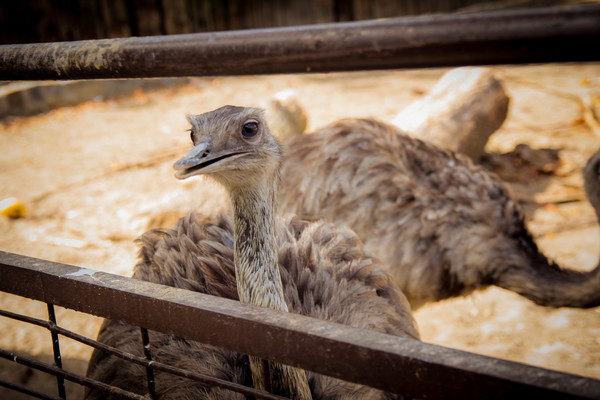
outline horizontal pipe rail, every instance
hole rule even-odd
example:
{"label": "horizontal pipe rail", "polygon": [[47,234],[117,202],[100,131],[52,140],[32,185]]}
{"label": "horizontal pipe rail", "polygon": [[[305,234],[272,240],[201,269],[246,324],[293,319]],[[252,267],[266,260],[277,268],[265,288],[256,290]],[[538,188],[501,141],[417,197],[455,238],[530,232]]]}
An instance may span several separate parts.
{"label": "horizontal pipe rail", "polygon": [[277,28],[177,35],[0,46],[0,80],[52,80],[201,76],[318,72],[474,65],[596,61],[600,59],[597,49],[600,42],[600,5],[593,4],[470,14],[453,14]]}
{"label": "horizontal pipe rail", "polygon": [[0,252],[0,290],[95,315],[129,323],[166,333],[292,365],[339,378],[418,398],[483,398],[488,399],[525,396],[551,398],[600,398],[600,381],[451,349],[371,331],[363,330],[293,314],[257,307],[239,302],[77,267],[4,252]]}

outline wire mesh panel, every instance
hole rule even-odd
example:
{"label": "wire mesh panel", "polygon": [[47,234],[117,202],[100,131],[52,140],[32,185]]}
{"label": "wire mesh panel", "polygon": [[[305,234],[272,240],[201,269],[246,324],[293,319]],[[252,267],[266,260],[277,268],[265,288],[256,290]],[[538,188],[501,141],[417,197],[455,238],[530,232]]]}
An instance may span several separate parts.
{"label": "wire mesh panel", "polygon": [[[149,342],[147,328],[140,329],[143,340],[144,353],[148,355],[144,358],[122,351],[58,326],[54,320],[46,321],[0,309],[0,316],[43,327],[49,331],[53,339],[59,335],[69,338],[130,362],[144,366],[147,370],[148,384],[148,393],[152,399],[156,398],[154,387],[154,370],[165,372],[178,376],[241,393],[250,396],[263,399],[281,399],[281,397],[249,388],[216,378],[173,367],[153,360],[149,357]],[[0,357],[4,358],[29,367],[57,376],[57,389],[59,397],[50,396],[13,383],[0,380],[0,385],[38,398],[65,399],[64,383],[65,379],[102,392],[108,393],[116,397],[130,399],[141,399],[145,397],[63,370],[61,364],[56,362],[52,365],[21,355],[0,348]],[[53,348],[60,354],[59,341],[55,341]],[[48,304],[49,309],[54,305]]]}

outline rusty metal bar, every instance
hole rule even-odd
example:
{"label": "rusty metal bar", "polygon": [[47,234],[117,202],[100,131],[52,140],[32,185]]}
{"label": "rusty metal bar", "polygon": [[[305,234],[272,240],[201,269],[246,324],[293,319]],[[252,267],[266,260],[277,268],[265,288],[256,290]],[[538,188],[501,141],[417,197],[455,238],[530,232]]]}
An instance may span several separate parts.
{"label": "rusty metal bar", "polygon": [[29,396],[44,400],[61,400],[59,397],[47,395],[43,393],[31,389],[23,386],[0,380],[0,386],[2,386],[15,391],[29,395]]}
{"label": "rusty metal bar", "polygon": [[[447,398],[496,398],[525,396],[551,398],[600,398],[599,380],[524,365],[383,334],[250,305],[202,294],[100,272],[4,252],[0,252],[0,290],[100,316],[122,321],[232,350],[292,365],[339,378],[418,398],[440,397]],[[141,310],[154,310],[150,314]]]}
{"label": "rusty metal bar", "polygon": [[[140,330],[141,335],[144,354],[147,360],[151,363],[152,361],[150,346],[149,335],[147,329],[142,327]],[[146,369],[148,389],[148,392],[152,400],[156,400],[156,396],[154,376],[154,371],[151,366],[147,366]]]}
{"label": "rusty metal bar", "polygon": [[0,79],[7,80],[140,78],[149,77],[200,76],[318,72],[497,64],[598,61],[600,52],[594,51],[600,41],[600,4],[590,4],[470,14],[452,14],[279,28],[232,31],[178,35],[0,46]]}
{"label": "rusty metal bar", "polygon": [[145,359],[112,347],[45,321],[35,318],[0,309],[0,315],[9,318],[46,328],[50,331],[61,335],[120,358],[125,360],[142,366],[204,383],[208,385],[215,386],[237,392],[256,399],[275,400],[284,400],[285,398],[263,391],[210,376],[189,371],[161,363],[156,361],[152,362]]}
{"label": "rusty metal bar", "polygon": [[144,396],[137,395],[133,393],[87,378],[55,366],[44,363],[34,359],[1,349],[0,350],[0,357],[56,376],[60,376],[70,381],[96,389],[115,396],[119,398],[124,398],[134,400],[146,400]]}
{"label": "rusty metal bar", "polygon": [[[60,351],[60,347],[58,335],[55,332],[51,331],[51,336],[53,348],[54,362],[58,368],[62,368],[62,360]],[[66,393],[65,382],[63,377],[57,376],[57,386],[59,397],[66,400]],[[47,304],[50,325],[51,324],[57,325],[55,312],[53,304]]]}

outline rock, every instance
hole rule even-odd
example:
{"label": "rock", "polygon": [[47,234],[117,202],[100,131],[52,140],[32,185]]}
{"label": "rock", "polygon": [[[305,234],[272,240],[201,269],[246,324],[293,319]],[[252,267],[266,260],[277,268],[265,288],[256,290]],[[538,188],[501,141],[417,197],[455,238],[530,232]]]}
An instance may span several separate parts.
{"label": "rock", "polygon": [[443,76],[427,95],[408,106],[393,119],[392,123],[413,136],[433,143],[442,148],[465,154],[477,162],[481,156],[490,135],[501,126],[507,115],[509,99],[505,93],[501,83],[494,77],[491,68],[479,68],[465,67],[451,70]]}
{"label": "rock", "polygon": [[303,134],[307,126],[307,115],[303,108],[298,101],[296,91],[292,89],[285,89],[275,94],[264,107],[271,132],[281,141],[288,137]]}

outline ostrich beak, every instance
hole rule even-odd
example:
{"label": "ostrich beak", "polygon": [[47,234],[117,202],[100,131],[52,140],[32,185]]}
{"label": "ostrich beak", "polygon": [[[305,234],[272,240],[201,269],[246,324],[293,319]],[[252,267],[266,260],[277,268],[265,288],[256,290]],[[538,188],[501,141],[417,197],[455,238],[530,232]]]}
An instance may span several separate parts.
{"label": "ostrich beak", "polygon": [[221,170],[238,158],[245,156],[248,152],[242,149],[236,150],[229,150],[215,151],[209,140],[198,143],[185,157],[174,163],[173,168],[176,170],[175,177],[182,180],[195,175],[215,173]]}
{"label": "ostrich beak", "polygon": [[198,171],[202,169],[204,165],[208,160],[209,148],[209,143],[203,141],[194,146],[188,154],[173,164],[173,168],[176,170],[175,177],[178,179],[185,179],[191,176],[196,175]]}

